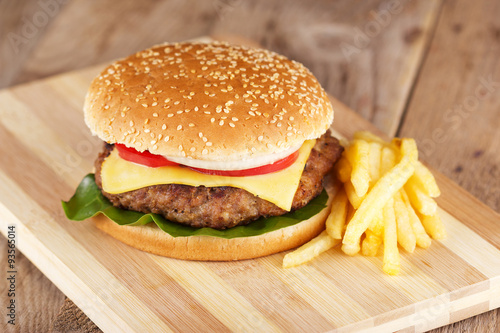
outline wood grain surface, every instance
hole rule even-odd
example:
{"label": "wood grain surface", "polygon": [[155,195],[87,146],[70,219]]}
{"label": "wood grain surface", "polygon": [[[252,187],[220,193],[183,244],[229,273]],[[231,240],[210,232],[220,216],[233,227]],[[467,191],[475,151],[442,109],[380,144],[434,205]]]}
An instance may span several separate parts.
{"label": "wood grain surface", "polygon": [[[6,87],[110,60],[159,42],[181,40],[209,34],[237,34],[302,62],[312,69],[329,92],[368,119],[386,133],[415,136],[423,147],[424,160],[438,169],[495,210],[499,211],[498,134],[500,97],[496,83],[500,81],[498,70],[500,24],[498,2],[493,0],[472,2],[462,1],[316,1],[312,2],[288,1],[261,1],[245,2],[240,0],[188,1],[121,1],[118,8],[112,1],[88,2],[79,0],[57,1],[0,1],[0,86]],[[19,301],[24,307],[20,331],[47,331],[65,297],[32,265],[19,254],[23,280]],[[500,325],[499,309],[437,330],[441,332],[467,331],[496,332]],[[350,57],[339,46],[343,43],[355,47]],[[6,286],[2,282],[0,286],[1,296],[5,297]],[[1,238],[2,252],[6,253],[6,240]],[[383,16],[391,4],[394,14]],[[45,24],[43,12],[48,18]]]}

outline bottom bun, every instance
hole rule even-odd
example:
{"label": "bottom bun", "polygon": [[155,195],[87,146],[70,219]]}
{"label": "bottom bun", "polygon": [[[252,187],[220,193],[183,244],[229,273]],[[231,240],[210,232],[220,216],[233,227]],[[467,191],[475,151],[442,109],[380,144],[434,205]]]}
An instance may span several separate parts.
{"label": "bottom bun", "polygon": [[325,221],[330,211],[332,202],[337,188],[331,179],[326,187],[329,197],[326,207],[316,215],[295,225],[257,236],[226,239],[217,237],[203,236],[173,237],[163,231],[153,223],[142,226],[121,226],[101,214],[93,218],[97,227],[122,242],[140,250],[167,257],[188,260],[213,261],[230,261],[256,258],[288,250],[300,246],[316,236],[325,229]]}

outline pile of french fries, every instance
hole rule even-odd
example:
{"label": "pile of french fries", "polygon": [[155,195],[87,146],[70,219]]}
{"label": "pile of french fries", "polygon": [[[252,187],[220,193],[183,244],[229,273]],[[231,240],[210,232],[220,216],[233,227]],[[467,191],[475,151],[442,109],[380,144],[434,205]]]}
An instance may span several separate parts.
{"label": "pile of french fries", "polygon": [[417,246],[424,248],[430,247],[431,239],[442,239],[446,237],[446,231],[440,219],[434,198],[440,195],[440,191],[430,170],[418,161],[418,151],[415,141],[409,138],[393,139],[390,143],[367,131],[356,132],[352,141],[345,144],[344,153],[335,166],[335,172],[342,185],[334,197],[331,211],[326,221],[326,229],[317,237],[284,257],[283,267],[287,268],[299,265],[309,261],[323,252],[342,243],[341,249],[346,254],[352,256],[360,253],[366,256],[377,256],[381,247],[383,250],[383,272],[392,275],[398,274],[400,270],[400,258],[398,245],[411,254]]}

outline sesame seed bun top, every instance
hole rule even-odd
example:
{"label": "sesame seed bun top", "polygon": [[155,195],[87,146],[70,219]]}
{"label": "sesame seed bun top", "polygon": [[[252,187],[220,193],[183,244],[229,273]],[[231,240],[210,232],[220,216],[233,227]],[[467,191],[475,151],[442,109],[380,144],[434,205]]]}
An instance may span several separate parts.
{"label": "sesame seed bun top", "polygon": [[302,144],[305,140],[317,138],[327,131],[333,119],[333,110],[326,94],[314,76],[302,65],[270,51],[233,45],[218,42],[208,43],[183,43],[159,45],[117,61],[107,67],[91,84],[84,105],[85,120],[94,135],[109,143],[121,143],[141,151],[148,150],[152,153],[166,156],[211,161],[234,161],[257,158],[266,155],[280,153]]}

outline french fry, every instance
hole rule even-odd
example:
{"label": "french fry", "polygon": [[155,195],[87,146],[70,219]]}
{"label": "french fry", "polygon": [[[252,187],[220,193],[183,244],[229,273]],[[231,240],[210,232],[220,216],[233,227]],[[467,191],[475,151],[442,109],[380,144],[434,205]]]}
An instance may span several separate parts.
{"label": "french fry", "polygon": [[334,239],[341,239],[342,237],[344,226],[346,222],[347,213],[348,209],[348,201],[347,196],[343,187],[338,190],[333,200],[331,211],[326,221],[326,230],[329,235]]}
{"label": "french fry", "polygon": [[411,138],[403,138],[398,140],[400,140],[400,149],[401,155],[406,156],[407,156],[414,162],[418,161],[418,149],[415,140]]}
{"label": "french fry", "polygon": [[424,193],[430,197],[434,198],[440,196],[440,190],[433,175],[427,167],[419,161],[415,165],[415,170],[414,175],[410,178],[408,182],[414,184],[414,186],[418,186]]}
{"label": "french fry", "polygon": [[355,140],[345,151],[345,155],[351,166],[352,166],[351,181],[358,197],[363,197],[367,192],[369,188],[370,177],[369,172],[369,144],[365,141],[359,140]]}
{"label": "french fry", "polygon": [[386,174],[389,170],[393,168],[396,163],[396,154],[394,150],[392,148],[388,147],[383,147],[381,153],[380,172],[380,176]]}
{"label": "french fry", "polygon": [[380,236],[382,235],[383,231],[384,224],[383,219],[383,213],[381,210],[379,213],[375,215],[370,224],[368,228],[368,230],[369,230],[375,234],[375,235]]}
{"label": "french fry", "polygon": [[401,192],[402,198],[406,206],[409,218],[409,221],[415,235],[416,241],[416,245],[422,248],[428,248],[431,244],[431,239],[425,230],[418,216],[414,210],[404,189]]}
{"label": "french fry", "polygon": [[366,196],[347,226],[342,243],[343,243],[342,249],[346,254],[351,254],[359,252],[359,244],[361,235],[365,232],[373,218],[384,206],[403,186],[414,171],[414,161],[404,154],[400,162],[394,166],[391,170],[381,177]]}
{"label": "french fry", "polygon": [[337,178],[343,183],[349,182],[351,177],[352,169],[351,165],[350,165],[348,160],[343,156],[336,162],[336,163],[334,168],[336,173]]}
{"label": "french fry", "polygon": [[383,214],[385,223],[384,228],[384,244],[383,267],[384,272],[390,275],[395,275],[399,273],[400,267],[400,258],[398,249],[397,244],[397,233],[396,220],[394,208],[394,201],[391,197],[388,202],[384,205]]}
{"label": "french fry", "polygon": [[408,182],[404,187],[407,194],[413,207],[420,213],[424,215],[434,215],[437,210],[437,203],[431,197],[427,195],[414,183]]}
{"label": "french fry", "polygon": [[424,227],[426,231],[433,239],[440,240],[445,239],[447,235],[446,231],[438,213],[436,212],[435,214],[428,216],[430,215],[421,215],[421,220]]}
{"label": "french fry", "polygon": [[339,244],[342,241],[339,239],[335,240],[329,236],[325,230],[313,239],[308,242],[292,252],[285,255],[283,261],[283,268],[289,268],[300,265],[309,261],[313,259],[322,253],[326,251]]}
{"label": "french fry", "polygon": [[365,235],[366,233],[366,236],[362,242],[361,249],[361,253],[366,256],[376,256],[379,248],[382,243],[382,239],[381,235],[378,235],[373,232],[369,229],[367,229]]}
{"label": "french fry", "polygon": [[373,185],[380,177],[380,166],[382,146],[380,143],[376,142],[370,142],[369,147],[369,164],[370,186],[374,186]]}
{"label": "french fry", "polygon": [[407,207],[404,202],[400,193],[404,190],[400,190],[399,192],[394,195],[394,209],[396,217],[397,233],[397,240],[403,249],[412,254],[416,245],[416,237],[410,223],[410,219]]}
{"label": "french fry", "polygon": [[349,222],[352,218],[356,210],[351,204],[348,204],[348,210],[346,220],[346,222]]}
{"label": "french fry", "polygon": [[354,187],[350,181],[344,183],[344,188],[349,201],[352,206],[356,209],[358,209],[364,199],[364,195],[363,197],[359,197],[356,193]]}

